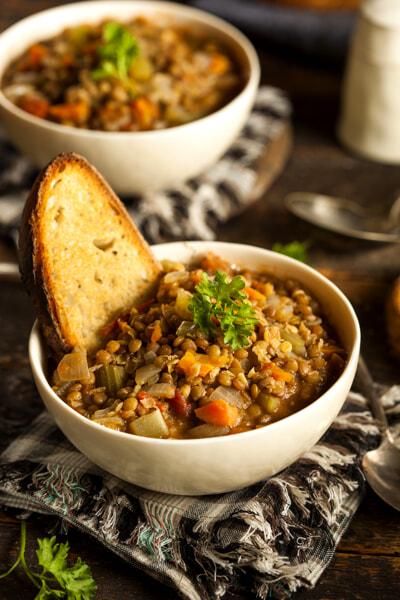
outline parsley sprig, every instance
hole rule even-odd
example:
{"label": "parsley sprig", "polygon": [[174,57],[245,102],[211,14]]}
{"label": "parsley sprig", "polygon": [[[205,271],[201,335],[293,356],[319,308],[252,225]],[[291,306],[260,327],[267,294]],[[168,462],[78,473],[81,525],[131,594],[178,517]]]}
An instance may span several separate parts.
{"label": "parsley sprig", "polygon": [[243,290],[246,284],[242,276],[235,276],[229,281],[225,273],[217,271],[213,279],[203,272],[201,280],[197,286],[188,307],[192,313],[194,322],[202,331],[210,337],[216,337],[219,328],[223,334],[224,343],[229,345],[235,350],[249,345],[249,337],[252,333],[258,320],[254,309]]}
{"label": "parsley sprig", "polygon": [[98,47],[97,51],[101,59],[99,67],[91,72],[93,79],[98,80],[111,77],[124,81],[128,78],[130,68],[133,60],[139,53],[139,49],[138,42],[132,34],[129,29],[118,23],[112,22],[104,24],[103,31],[103,44]]}
{"label": "parsley sprig", "polygon": [[35,572],[27,565],[25,557],[26,543],[26,522],[21,522],[21,538],[19,554],[15,562],[8,570],[0,576],[0,580],[8,576],[20,565],[31,582],[38,590],[35,600],[51,600],[55,599],[78,600],[92,600],[97,588],[92,576],[90,568],[78,557],[76,561],[72,566],[68,566],[67,560],[69,551],[69,543],[57,543],[56,537],[37,539],[38,547],[36,551],[38,563],[41,568],[41,572]]}
{"label": "parsley sprig", "polygon": [[308,249],[310,245],[308,241],[302,242],[297,241],[293,241],[287,244],[275,243],[272,248],[273,251],[280,253],[305,263],[309,263]]}

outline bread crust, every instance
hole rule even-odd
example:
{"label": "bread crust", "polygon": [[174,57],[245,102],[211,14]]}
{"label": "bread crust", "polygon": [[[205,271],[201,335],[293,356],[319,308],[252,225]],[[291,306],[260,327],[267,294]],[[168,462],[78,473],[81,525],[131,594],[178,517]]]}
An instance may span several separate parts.
{"label": "bread crust", "polygon": [[46,166],[37,177],[28,197],[23,211],[19,235],[19,246],[18,251],[19,265],[22,281],[33,301],[41,328],[43,334],[52,351],[57,357],[72,350],[76,343],[74,332],[63,329],[60,317],[59,308],[52,292],[52,279],[51,274],[46,268],[45,254],[48,250],[43,243],[43,222],[46,217],[43,207],[54,183],[67,167],[82,169],[86,177],[91,177],[99,192],[104,194],[112,210],[119,216],[122,227],[133,237],[138,255],[138,259],[143,261],[156,280],[160,267],[152,254],[148,245],[132,221],[125,207],[98,171],[83,157],[74,153],[66,153],[59,155]]}

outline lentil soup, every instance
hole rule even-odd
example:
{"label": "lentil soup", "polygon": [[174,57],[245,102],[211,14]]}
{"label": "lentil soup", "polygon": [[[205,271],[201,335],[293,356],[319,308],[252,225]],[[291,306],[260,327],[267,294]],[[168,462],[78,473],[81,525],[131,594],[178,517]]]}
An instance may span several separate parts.
{"label": "lentil soup", "polygon": [[297,281],[277,279],[265,273],[256,273],[230,265],[217,256],[209,254],[193,267],[164,260],[156,295],[145,304],[135,307],[103,328],[104,346],[91,356],[78,349],[62,358],[53,376],[53,389],[73,409],[95,422],[110,428],[136,435],[160,438],[195,438],[227,435],[266,426],[299,410],[312,402],[334,383],[344,369],[346,354],[317,302]]}
{"label": "lentil soup", "polygon": [[97,25],[81,25],[66,29],[55,37],[34,44],[8,66],[3,78],[2,88],[6,97],[20,108],[35,116],[72,127],[109,131],[139,131],[168,128],[196,120],[224,106],[243,88],[244,78],[233,56],[218,41],[202,37],[191,30],[176,25],[158,24],[142,15],[127,23],[106,21]]}

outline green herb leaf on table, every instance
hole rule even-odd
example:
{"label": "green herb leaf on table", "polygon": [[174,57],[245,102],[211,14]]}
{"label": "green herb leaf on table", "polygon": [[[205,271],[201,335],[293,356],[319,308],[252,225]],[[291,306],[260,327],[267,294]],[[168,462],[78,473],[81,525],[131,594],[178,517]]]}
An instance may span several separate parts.
{"label": "green herb leaf on table", "polygon": [[21,541],[19,554],[15,562],[6,573],[0,575],[0,580],[6,578],[20,564],[31,583],[39,590],[34,600],[51,600],[55,599],[78,600],[91,600],[94,596],[97,588],[92,576],[89,566],[78,557],[75,563],[69,567],[67,562],[69,547],[69,543],[58,543],[55,536],[48,538],[38,538],[38,547],[36,551],[38,563],[43,569],[40,573],[33,572],[27,564],[25,559],[26,539],[26,522],[21,522]]}
{"label": "green herb leaf on table", "polygon": [[275,243],[272,248],[273,251],[280,253],[305,263],[309,263],[308,250],[309,242],[293,241],[287,244]]}
{"label": "green herb leaf on table", "polygon": [[101,60],[99,67],[91,72],[93,79],[98,80],[110,77],[113,77],[122,81],[127,80],[129,75],[130,68],[134,59],[139,53],[139,47],[137,41],[128,28],[116,23],[111,22],[104,25],[103,32],[103,44],[98,47],[97,51]]}
{"label": "green herb leaf on table", "polygon": [[213,279],[203,272],[201,280],[197,286],[188,307],[192,313],[194,322],[208,337],[216,337],[219,328],[223,334],[224,343],[228,344],[235,350],[249,345],[249,337],[252,333],[258,320],[254,309],[243,290],[246,284],[242,276],[235,276],[229,281],[225,273],[217,271]]}

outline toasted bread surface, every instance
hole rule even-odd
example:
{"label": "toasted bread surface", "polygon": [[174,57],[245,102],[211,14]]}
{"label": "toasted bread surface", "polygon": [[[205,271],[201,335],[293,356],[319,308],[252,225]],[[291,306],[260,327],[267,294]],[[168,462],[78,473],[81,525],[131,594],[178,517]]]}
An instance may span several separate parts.
{"label": "toasted bread surface", "polygon": [[34,298],[43,332],[50,346],[56,354],[69,351],[77,345],[91,352],[101,343],[100,329],[117,315],[151,296],[160,268],[150,249],[133,223],[121,202],[97,171],[83,158],[74,154],[65,154],[57,157],[42,171],[34,185],[25,207],[20,232],[20,267],[23,281]]}

